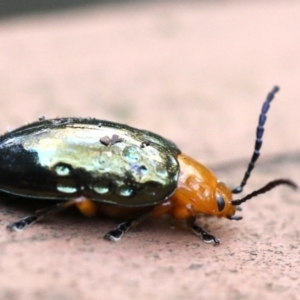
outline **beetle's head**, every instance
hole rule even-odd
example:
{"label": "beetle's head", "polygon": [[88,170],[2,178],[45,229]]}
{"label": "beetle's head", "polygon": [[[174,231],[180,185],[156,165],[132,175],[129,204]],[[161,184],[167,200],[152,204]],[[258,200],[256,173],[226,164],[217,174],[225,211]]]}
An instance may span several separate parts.
{"label": "beetle's head", "polygon": [[[177,189],[171,198],[175,206],[179,208],[174,215],[176,218],[183,218],[185,214],[194,216],[201,214],[213,215],[219,217],[226,217],[232,220],[239,220],[243,217],[235,215],[236,210],[241,210],[240,205],[252,198],[269,191],[279,185],[287,185],[295,189],[298,188],[296,184],[290,180],[284,179],[278,179],[270,182],[261,188],[239,199],[233,199],[233,194],[239,193],[242,189],[237,188],[230,190],[223,182],[219,181],[211,171],[201,164],[193,159],[181,153],[177,158],[180,165],[180,172]],[[181,208],[186,207],[186,210]]]}

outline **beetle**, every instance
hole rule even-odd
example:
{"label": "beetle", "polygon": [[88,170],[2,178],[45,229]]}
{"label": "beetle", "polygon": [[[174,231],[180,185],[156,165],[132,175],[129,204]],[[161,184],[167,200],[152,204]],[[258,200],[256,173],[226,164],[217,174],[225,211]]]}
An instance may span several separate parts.
{"label": "beetle", "polygon": [[103,237],[108,240],[117,242],[129,228],[150,216],[159,216],[167,214],[176,219],[185,220],[190,229],[206,243],[219,244],[220,240],[195,223],[199,215],[210,215],[227,218],[231,220],[239,220],[243,217],[235,215],[241,204],[258,195],[266,192],[279,185],[286,185],[296,189],[297,185],[289,179],[277,179],[271,181],[261,188],[239,199],[233,199],[233,194],[241,193],[249,178],[259,156],[267,113],[274,96],[280,88],[275,86],[268,95],[262,107],[256,132],[254,152],[240,185],[234,189],[230,189],[214,175],[212,171],[192,158],[182,153],[174,143],[154,133],[117,123],[89,118],[59,118],[46,120],[42,117],[36,122],[23,126],[0,137],[0,190],[6,193],[31,198],[55,200],[55,204],[10,224],[6,227],[11,230],[20,231],[50,214],[54,214],[71,206],[76,206],[84,215],[91,216],[100,213],[107,216],[125,220]]}

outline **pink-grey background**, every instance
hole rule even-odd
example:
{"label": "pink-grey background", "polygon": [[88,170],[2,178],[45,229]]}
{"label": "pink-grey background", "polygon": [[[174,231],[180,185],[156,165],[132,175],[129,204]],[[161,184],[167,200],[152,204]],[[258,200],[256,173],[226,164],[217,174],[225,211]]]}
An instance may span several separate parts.
{"label": "pink-grey background", "polygon": [[[91,116],[127,124],[156,132],[174,141],[186,153],[210,167],[232,188],[239,183],[253,149],[255,128],[262,102],[275,83],[282,86],[269,112],[262,155],[244,193],[250,192],[274,178],[290,177],[300,184],[300,140],[299,136],[300,70],[300,4],[296,1],[178,1],[151,2],[144,3],[102,4],[87,7],[4,18],[0,22],[0,97],[1,109],[0,128],[2,132],[32,121],[43,115],[49,118],[60,116]],[[23,216],[34,209],[30,205],[14,204],[3,194],[0,199],[0,299],[202,299],[299,299],[300,285],[300,227],[299,222],[300,194],[283,186],[243,205],[243,220],[239,222],[209,218],[202,219],[203,226],[222,240],[219,248],[204,244],[191,233],[165,219],[148,220],[132,230],[118,243],[109,243],[101,239],[103,235],[117,224],[114,220],[88,219],[76,213],[64,213],[50,218],[21,233],[6,232],[6,224]]]}

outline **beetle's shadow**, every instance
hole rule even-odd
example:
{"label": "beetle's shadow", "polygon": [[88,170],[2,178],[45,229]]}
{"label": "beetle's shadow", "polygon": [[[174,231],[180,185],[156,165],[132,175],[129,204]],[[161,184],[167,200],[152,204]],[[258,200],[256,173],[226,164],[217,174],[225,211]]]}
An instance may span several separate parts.
{"label": "beetle's shadow", "polygon": [[0,193],[0,208],[3,213],[7,214],[11,212],[12,211],[18,212],[22,212],[27,214],[31,214],[35,212],[37,210],[45,208],[54,205],[54,204],[60,202],[58,201],[47,200],[41,199],[37,199],[22,197],[11,195],[4,193]]}

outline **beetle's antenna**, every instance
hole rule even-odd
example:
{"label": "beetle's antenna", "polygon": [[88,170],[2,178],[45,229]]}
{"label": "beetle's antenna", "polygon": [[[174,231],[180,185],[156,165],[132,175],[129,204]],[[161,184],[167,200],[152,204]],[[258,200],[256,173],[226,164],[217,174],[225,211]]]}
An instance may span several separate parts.
{"label": "beetle's antenna", "polygon": [[255,191],[240,199],[230,201],[232,205],[239,205],[244,202],[245,202],[250,199],[257,196],[257,195],[265,193],[269,191],[279,185],[287,185],[293,188],[293,189],[297,189],[298,187],[293,181],[286,179],[279,179],[272,181],[267,184],[263,187]]}
{"label": "beetle's antenna", "polygon": [[278,86],[274,86],[274,87],[269,93],[264,103],[263,104],[259,118],[258,125],[256,131],[256,137],[254,151],[251,159],[247,169],[244,175],[244,177],[239,186],[233,189],[232,188],[232,193],[236,194],[241,193],[249,178],[257,160],[259,157],[260,153],[260,149],[262,145],[262,139],[264,132],[264,125],[267,119],[266,115],[269,109],[271,101],[274,99],[275,94],[279,91],[279,87]]}

